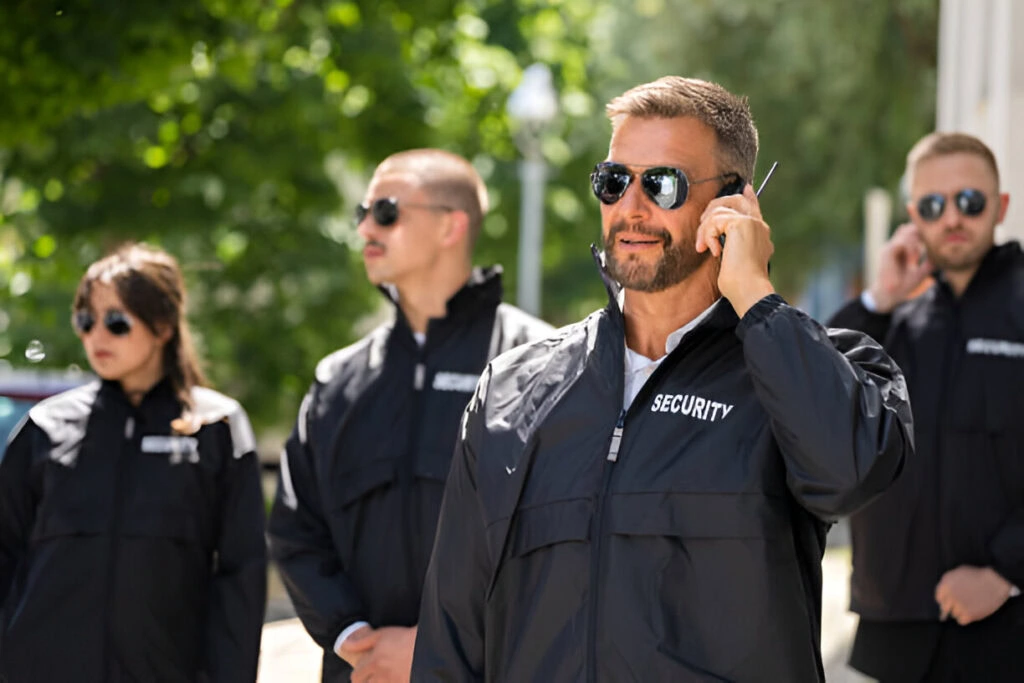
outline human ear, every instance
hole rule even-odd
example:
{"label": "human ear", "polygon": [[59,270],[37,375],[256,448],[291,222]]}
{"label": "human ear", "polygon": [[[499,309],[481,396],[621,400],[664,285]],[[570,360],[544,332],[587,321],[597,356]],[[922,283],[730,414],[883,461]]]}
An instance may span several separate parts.
{"label": "human ear", "polygon": [[442,235],[442,243],[446,248],[463,242],[467,239],[469,231],[469,219],[468,215],[465,211],[457,210],[449,212],[444,231]]}
{"label": "human ear", "polygon": [[1004,220],[1008,208],[1010,197],[1009,193],[1001,193],[999,196],[999,209],[996,224],[1002,224]]}

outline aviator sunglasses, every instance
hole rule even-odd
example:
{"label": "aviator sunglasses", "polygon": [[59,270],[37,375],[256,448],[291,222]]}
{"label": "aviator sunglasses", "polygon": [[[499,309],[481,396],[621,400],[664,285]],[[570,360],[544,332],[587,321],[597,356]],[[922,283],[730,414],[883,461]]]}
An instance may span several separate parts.
{"label": "aviator sunglasses", "polygon": [[[686,202],[689,186],[732,177],[742,191],[742,181],[737,173],[729,173],[698,180],[689,180],[683,171],[674,167],[660,166],[647,169],[639,174],[642,191],[660,208],[668,210],[677,209]],[[601,162],[596,165],[590,176],[593,193],[603,204],[610,205],[620,200],[634,180],[635,174],[624,165],[613,162]]]}
{"label": "aviator sunglasses", "polygon": [[[126,336],[131,332],[132,326],[131,320],[124,312],[117,310],[108,310],[103,318],[103,324],[111,335],[119,337]],[[92,312],[83,309],[75,312],[72,319],[74,328],[82,335],[88,335],[96,324],[96,319]]]}
{"label": "aviator sunglasses", "polygon": [[[397,222],[399,215],[399,206],[398,199],[393,197],[385,197],[374,200],[370,205],[362,204],[357,205],[355,209],[355,217],[357,225],[361,224],[368,214],[372,215],[375,222],[382,227],[389,227]],[[443,205],[403,202],[401,206],[411,208],[418,208],[449,212],[456,210],[452,207]]]}
{"label": "aviator sunglasses", "polygon": [[[953,204],[962,215],[968,217],[976,217],[984,211],[986,206],[986,195],[979,190],[967,188],[952,195]],[[938,193],[933,193],[922,196],[917,203],[917,211],[923,221],[934,222],[942,216],[945,210],[947,199],[946,195]]]}

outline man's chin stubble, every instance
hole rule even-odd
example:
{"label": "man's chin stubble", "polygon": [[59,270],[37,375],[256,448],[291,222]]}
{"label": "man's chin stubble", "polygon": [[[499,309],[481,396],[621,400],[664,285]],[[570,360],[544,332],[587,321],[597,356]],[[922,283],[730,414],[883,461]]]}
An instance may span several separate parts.
{"label": "man's chin stubble", "polygon": [[655,264],[647,264],[634,255],[627,256],[624,262],[620,262],[613,255],[609,260],[609,272],[624,288],[645,293],[657,293],[678,284],[694,274],[707,259],[708,253],[689,259],[683,259],[680,254],[670,254],[666,252]]}

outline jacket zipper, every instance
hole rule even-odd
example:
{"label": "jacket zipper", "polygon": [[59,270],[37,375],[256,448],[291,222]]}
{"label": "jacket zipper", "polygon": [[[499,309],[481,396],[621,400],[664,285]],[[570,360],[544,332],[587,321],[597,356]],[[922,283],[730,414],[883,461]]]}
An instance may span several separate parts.
{"label": "jacket zipper", "polygon": [[414,404],[412,420],[403,461],[400,465],[398,475],[400,487],[403,541],[407,559],[405,563],[409,586],[415,586],[420,569],[415,552],[415,540],[413,531],[411,498],[415,480],[416,454],[420,439],[420,433],[426,393],[425,388],[426,370],[424,349],[426,342],[419,350],[413,376]]}
{"label": "jacket zipper", "polygon": [[623,438],[626,418],[644,404],[661,382],[662,377],[676,367],[678,360],[701,341],[704,335],[691,332],[671,354],[671,358],[665,358],[646,381],[629,406],[622,409],[610,438],[608,450],[602,465],[602,483],[596,499],[592,532],[589,595],[590,604],[586,658],[586,678],[589,683],[596,683],[597,637],[599,598],[599,580],[600,564],[603,541],[603,531],[606,515],[606,501],[614,466],[618,461]]}
{"label": "jacket zipper", "polygon": [[135,418],[129,414],[125,422],[122,445],[115,464],[114,481],[114,505],[109,528],[110,538],[110,556],[108,560],[106,593],[104,608],[106,612],[105,626],[106,636],[106,655],[104,659],[104,680],[112,680],[110,668],[114,659],[114,645],[113,620],[115,611],[111,605],[116,589],[120,526],[123,504],[123,484],[126,454],[131,452],[135,434]]}
{"label": "jacket zipper", "polygon": [[[940,457],[936,457],[936,480],[937,488],[941,492],[944,486],[943,457],[945,449],[942,437],[942,426],[949,423],[948,373],[944,372],[940,374],[938,414],[941,418],[936,420],[933,429],[933,443]],[[957,354],[957,348],[963,344],[959,302],[954,300],[951,307],[952,325],[952,333],[945,345],[943,368],[952,368]],[[941,494],[937,498],[937,515],[939,522],[939,559],[945,565],[953,556],[950,535],[946,533],[949,521]]]}
{"label": "jacket zipper", "polygon": [[627,412],[624,408],[620,413],[611,437],[607,454],[602,466],[602,482],[596,502],[593,526],[593,538],[591,546],[590,589],[590,607],[587,652],[587,680],[591,683],[596,682],[596,639],[598,612],[599,571],[603,532],[606,510],[605,502],[614,465],[617,461],[624,430],[624,425]]}

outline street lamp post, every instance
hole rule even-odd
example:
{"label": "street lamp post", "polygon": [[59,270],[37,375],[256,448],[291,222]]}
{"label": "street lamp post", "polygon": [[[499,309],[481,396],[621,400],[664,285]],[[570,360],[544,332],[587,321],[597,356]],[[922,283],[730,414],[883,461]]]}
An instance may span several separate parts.
{"label": "street lamp post", "polygon": [[519,165],[521,193],[518,263],[517,306],[532,314],[539,315],[541,298],[541,272],[544,207],[544,189],[546,170],[541,148],[541,137],[543,130],[557,115],[557,95],[553,89],[551,72],[546,65],[537,63],[524,70],[521,83],[511,94],[507,103],[507,113],[517,129],[516,139],[522,158]]}

